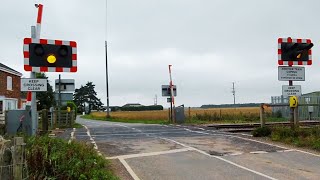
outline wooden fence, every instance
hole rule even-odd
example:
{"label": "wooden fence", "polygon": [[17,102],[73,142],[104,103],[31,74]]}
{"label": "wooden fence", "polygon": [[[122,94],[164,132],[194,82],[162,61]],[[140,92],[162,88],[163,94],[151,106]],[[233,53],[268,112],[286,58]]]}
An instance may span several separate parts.
{"label": "wooden fence", "polygon": [[20,180],[24,180],[29,179],[27,164],[25,157],[26,157],[25,152],[25,145],[24,141],[22,137],[15,137],[12,144],[11,141],[5,140],[1,137],[0,138],[0,179],[3,180],[9,180],[13,179]]}
{"label": "wooden fence", "polygon": [[73,127],[76,117],[75,111],[71,111],[69,112],[65,110],[57,111],[50,112],[47,110],[43,110],[39,112],[39,122],[38,127],[43,131],[47,131],[50,129],[60,128]]}

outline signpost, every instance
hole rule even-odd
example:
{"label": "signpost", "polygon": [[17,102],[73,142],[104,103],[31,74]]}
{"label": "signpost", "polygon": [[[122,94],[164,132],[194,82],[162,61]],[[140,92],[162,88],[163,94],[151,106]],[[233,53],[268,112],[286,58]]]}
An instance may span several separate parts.
{"label": "signpost", "polygon": [[287,66],[278,66],[278,81],[288,81],[289,85],[282,86],[282,94],[285,96],[289,96],[290,101],[289,101],[291,117],[290,121],[292,130],[298,123],[297,116],[298,118],[297,112],[298,100],[297,96],[301,96],[301,86],[293,86],[293,81],[305,81],[305,71],[304,67],[298,67],[292,65],[312,65],[312,50],[313,44],[310,39],[293,39],[290,37],[286,38],[278,38],[278,65],[289,65]]}
{"label": "signpost", "polygon": [[278,80],[281,81],[291,81],[289,80],[296,81],[305,81],[305,69],[304,67],[300,67],[292,66],[291,67],[285,66],[279,66],[278,69]]}
{"label": "signpost", "polygon": [[36,92],[40,92],[47,91],[47,79],[39,79],[25,78],[21,78],[21,91],[27,91]]}
{"label": "signpost", "polygon": [[[162,96],[165,96],[163,97],[167,96],[171,97],[171,92],[170,85],[162,85],[161,90],[162,88]],[[173,92],[174,96],[177,96],[177,89],[176,85],[173,85]]]}
{"label": "signpost", "polygon": [[292,85],[294,86],[283,85],[282,88],[282,95],[285,96],[301,96],[302,94],[301,89],[301,85]]}
{"label": "signpost", "polygon": [[[27,104],[31,103],[32,132],[32,136],[36,134],[38,121],[37,114],[36,91],[43,91],[45,86],[47,85],[47,80],[45,84],[39,82],[42,80],[36,79],[36,72],[77,72],[77,43],[74,41],[50,40],[48,39],[40,39],[41,25],[42,21],[43,5],[41,4],[35,4],[36,8],[38,8],[37,25],[31,27],[31,38],[24,38],[23,44],[24,70],[26,71],[30,71],[31,73],[30,77],[34,79],[34,81],[25,81],[21,84],[22,90],[27,89],[28,92],[27,97]],[[44,85],[42,89],[41,84]],[[37,83],[36,80],[40,80]]]}

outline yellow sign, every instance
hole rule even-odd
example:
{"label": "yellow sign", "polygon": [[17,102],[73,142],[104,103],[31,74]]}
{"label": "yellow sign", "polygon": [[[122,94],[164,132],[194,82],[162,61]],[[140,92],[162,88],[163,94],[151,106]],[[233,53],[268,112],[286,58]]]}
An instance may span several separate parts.
{"label": "yellow sign", "polygon": [[295,96],[290,96],[289,101],[290,108],[291,107],[297,107],[298,103],[298,98]]}
{"label": "yellow sign", "polygon": [[70,112],[71,110],[71,108],[69,107],[67,107],[67,112]]}

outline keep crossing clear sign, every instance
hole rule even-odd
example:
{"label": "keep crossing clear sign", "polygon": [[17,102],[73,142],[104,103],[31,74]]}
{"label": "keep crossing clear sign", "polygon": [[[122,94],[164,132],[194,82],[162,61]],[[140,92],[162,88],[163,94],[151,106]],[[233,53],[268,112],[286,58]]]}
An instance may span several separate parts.
{"label": "keep crossing clear sign", "polygon": [[36,79],[26,78],[22,78],[21,81],[21,91],[25,91],[38,92],[47,91],[47,79]]}
{"label": "keep crossing clear sign", "polygon": [[282,95],[285,96],[301,96],[302,94],[301,89],[301,85],[292,85],[294,86],[283,85],[282,88]]}

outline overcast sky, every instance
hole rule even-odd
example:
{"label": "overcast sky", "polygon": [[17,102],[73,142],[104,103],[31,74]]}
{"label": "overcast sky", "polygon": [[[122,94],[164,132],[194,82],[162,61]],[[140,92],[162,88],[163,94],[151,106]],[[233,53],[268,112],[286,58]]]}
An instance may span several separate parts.
{"label": "overcast sky", "polygon": [[[62,78],[75,78],[77,88],[89,81],[95,83],[98,96],[106,105],[105,52],[105,40],[108,40],[108,52],[110,105],[123,105],[127,103],[140,103],[146,105],[154,104],[154,95],[158,95],[158,103],[167,107],[166,97],[161,97],[161,85],[169,84],[168,64],[172,64],[173,81],[177,86],[178,95],[176,99],[177,105],[184,104],[188,106],[200,106],[204,104],[216,104],[233,103],[232,88],[232,82],[235,82],[237,103],[261,102],[270,102],[270,96],[282,95],[281,86],[289,83],[284,81],[278,81],[277,56],[277,41],[278,37],[310,38],[314,44],[313,51],[313,66],[306,66],[306,82],[293,82],[302,86],[302,92],[306,93],[320,90],[320,67],[318,43],[320,39],[319,11],[320,1],[316,0],[303,1],[299,0],[243,0],[239,1],[233,0],[108,0],[106,5],[106,1],[100,0],[47,0],[41,1],[27,0],[1,0],[0,11],[0,21],[1,27],[0,40],[0,62],[21,72],[24,77],[29,77],[30,73],[23,70],[23,37],[30,37],[30,26],[36,23],[37,10],[33,4],[42,3],[44,7],[41,38],[50,39],[75,40],[78,44],[78,73],[62,73]],[[51,72],[46,74],[52,82],[58,77],[58,73]]]}

